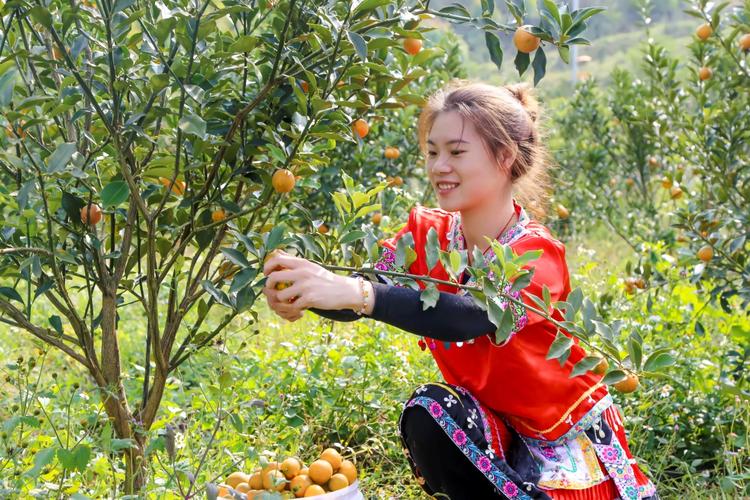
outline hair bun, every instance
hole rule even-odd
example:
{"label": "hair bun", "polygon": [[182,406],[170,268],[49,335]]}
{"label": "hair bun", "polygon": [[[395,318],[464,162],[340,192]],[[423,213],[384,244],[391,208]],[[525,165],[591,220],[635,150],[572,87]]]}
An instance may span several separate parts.
{"label": "hair bun", "polygon": [[534,89],[527,83],[518,83],[514,84],[508,84],[503,87],[508,91],[518,100],[529,115],[533,122],[536,122],[539,115],[539,104],[537,100],[534,96]]}

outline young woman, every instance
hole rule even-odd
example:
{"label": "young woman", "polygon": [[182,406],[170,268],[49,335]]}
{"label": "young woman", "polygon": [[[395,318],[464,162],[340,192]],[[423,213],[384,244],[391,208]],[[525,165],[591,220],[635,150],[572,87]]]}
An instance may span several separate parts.
{"label": "young woman", "polygon": [[[571,368],[587,354],[576,342],[566,362],[545,359],[557,330],[551,322],[500,296],[495,299],[501,308],[511,307],[514,323],[511,336],[499,344],[494,341],[495,327],[465,289],[439,284],[440,298],[435,307],[423,311],[419,291],[397,286],[385,276],[339,276],[311,262],[282,252],[270,258],[263,269],[268,278],[264,292],[271,308],[289,321],[298,320],[306,309],[326,317],[347,322],[366,315],[421,336],[419,346],[433,355],[445,381],[422,384],[405,404],[399,424],[404,450],[417,480],[428,494],[456,499],[513,498],[548,498],[570,500],[657,499],[655,488],[638,467],[629,450],[622,421],[601,376],[591,373],[570,379]],[[538,105],[525,85],[499,87],[458,80],[429,98],[420,116],[418,128],[420,147],[427,156],[426,169],[441,208],[414,207],[406,225],[384,244],[376,270],[399,270],[449,281],[449,276],[440,263],[428,270],[424,248],[430,228],[436,228],[442,250],[479,248],[487,262],[495,257],[487,239],[494,238],[518,253],[542,249],[541,257],[529,265],[535,269],[531,285],[513,295],[532,306],[530,295],[540,296],[546,284],[554,301],[565,300],[570,290],[564,247],[544,226],[529,216],[519,200],[533,213],[543,212],[547,190],[546,157],[537,126]],[[396,243],[407,232],[411,233],[418,259],[406,269],[394,269]],[[277,282],[292,282],[290,287],[278,292],[274,287]],[[464,272],[461,282],[472,286],[473,278]],[[502,283],[500,287],[509,293],[511,284]]]}

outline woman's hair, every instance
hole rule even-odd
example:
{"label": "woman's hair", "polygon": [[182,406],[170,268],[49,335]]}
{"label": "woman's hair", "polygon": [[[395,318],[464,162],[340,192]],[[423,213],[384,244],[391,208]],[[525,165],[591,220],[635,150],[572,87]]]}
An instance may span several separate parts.
{"label": "woman's hair", "polygon": [[549,155],[540,138],[540,129],[538,123],[540,108],[529,84],[513,84],[500,87],[466,80],[453,80],[444,88],[434,93],[423,107],[418,124],[418,134],[420,149],[427,154],[426,140],[438,113],[454,111],[473,124],[489,151],[500,162],[504,149],[515,154],[515,160],[510,169],[509,175],[514,187],[516,199],[537,219],[545,217],[549,195]]}

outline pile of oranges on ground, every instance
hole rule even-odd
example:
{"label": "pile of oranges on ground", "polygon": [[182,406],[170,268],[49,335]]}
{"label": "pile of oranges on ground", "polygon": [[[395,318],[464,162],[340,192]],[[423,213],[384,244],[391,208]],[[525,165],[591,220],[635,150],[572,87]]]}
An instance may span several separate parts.
{"label": "pile of oranges on ground", "polygon": [[245,494],[248,500],[253,499],[268,491],[281,492],[283,498],[291,498],[312,497],[343,489],[352,484],[357,479],[357,471],[355,466],[351,461],[343,459],[339,452],[332,448],[328,448],[321,453],[319,458],[307,466],[298,458],[290,457],[280,463],[272,462],[250,474],[239,471],[231,473],[219,487],[219,498],[232,498],[230,488],[240,493]]}

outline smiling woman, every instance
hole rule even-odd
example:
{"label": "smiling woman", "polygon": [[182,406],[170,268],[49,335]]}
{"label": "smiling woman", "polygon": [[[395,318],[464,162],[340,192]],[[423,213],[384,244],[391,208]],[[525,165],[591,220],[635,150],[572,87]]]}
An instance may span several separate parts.
{"label": "smiling woman", "polygon": [[[438,283],[439,297],[434,307],[423,309],[419,290],[398,286],[381,274],[376,283],[359,277],[340,277],[306,260],[282,254],[269,259],[264,270],[269,276],[264,291],[272,308],[287,319],[297,319],[305,308],[335,320],[350,321],[365,315],[420,336],[419,346],[433,355],[444,380],[422,384],[405,404],[399,424],[404,450],[417,480],[430,495],[446,495],[452,499],[501,498],[548,498],[573,500],[657,498],[654,486],[640,470],[628,448],[623,423],[600,373],[588,372],[571,378],[573,367],[587,355],[574,338],[569,356],[562,361],[545,357],[559,330],[550,320],[526,310],[546,287],[551,302],[566,300],[571,289],[564,247],[536,218],[543,214],[547,194],[546,153],[538,131],[539,108],[527,86],[498,87],[459,80],[430,97],[419,119],[419,143],[427,157],[427,174],[437,193],[440,208],[413,207],[406,225],[396,235],[382,242],[383,250],[375,270],[406,272],[445,281],[451,278],[440,262],[429,266],[425,248],[430,230],[436,230],[440,250],[467,252],[470,259],[476,246],[487,263],[496,258],[488,239],[493,238],[518,254],[541,249],[541,256],[530,264],[536,270],[528,286],[516,291],[508,281],[494,277],[500,293],[492,299],[503,310],[511,310],[512,332],[500,342],[494,335],[496,328],[465,288]],[[395,268],[397,242],[410,232],[417,259],[405,269]],[[272,287],[279,281],[294,281],[291,287],[278,293]],[[477,285],[465,270],[458,279],[461,284]],[[288,270],[270,272],[280,263]]]}

